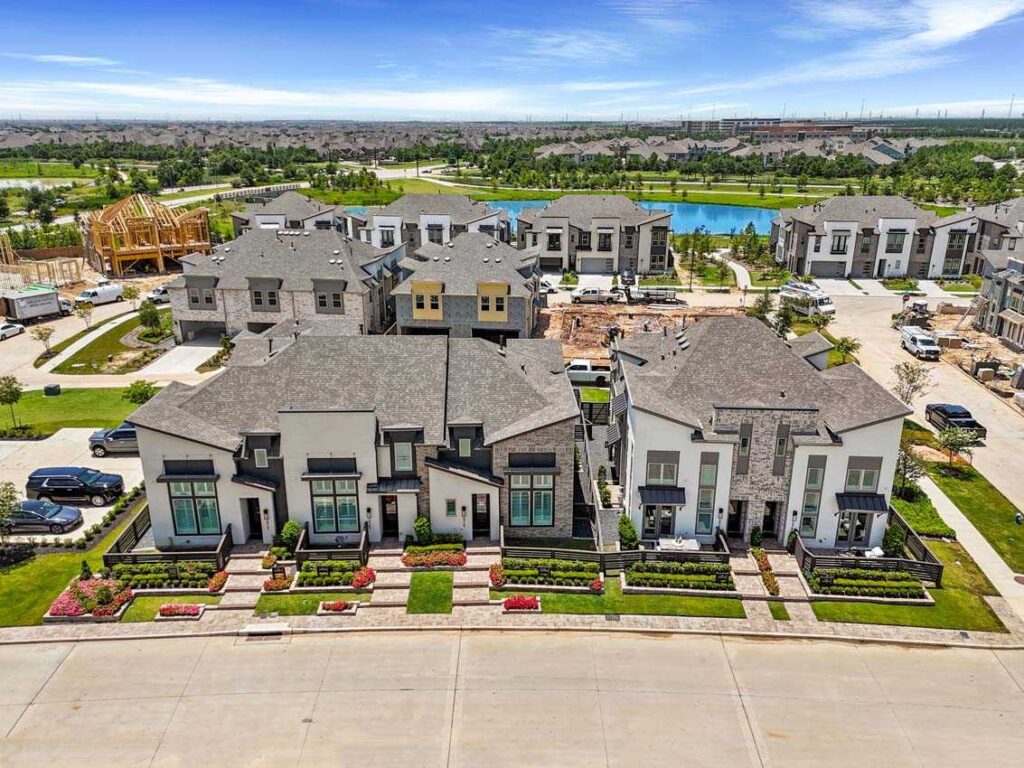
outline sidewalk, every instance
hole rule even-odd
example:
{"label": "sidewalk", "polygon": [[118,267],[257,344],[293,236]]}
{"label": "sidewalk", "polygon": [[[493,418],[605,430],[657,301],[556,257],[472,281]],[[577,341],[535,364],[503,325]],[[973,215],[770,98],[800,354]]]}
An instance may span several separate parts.
{"label": "sidewalk", "polygon": [[95,328],[80,339],[70,345],[58,355],[50,360],[38,369],[42,372],[49,373],[56,367],[70,358],[78,351],[82,349],[110,330],[138,316],[138,311],[132,311],[118,317]]}
{"label": "sidewalk", "polygon": [[745,266],[729,258],[725,255],[729,249],[722,249],[709,254],[710,258],[719,261],[725,261],[733,272],[736,279],[736,286],[739,291],[749,290],[752,286],[752,283],[749,272]]}

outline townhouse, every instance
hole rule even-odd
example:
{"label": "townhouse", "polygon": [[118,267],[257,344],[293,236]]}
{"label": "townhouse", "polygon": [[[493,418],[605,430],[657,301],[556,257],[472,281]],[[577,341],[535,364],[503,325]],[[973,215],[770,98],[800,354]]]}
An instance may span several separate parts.
{"label": "townhouse", "polygon": [[1017,351],[1024,349],[1024,197],[971,210],[960,215],[976,217],[977,223],[976,248],[972,255],[982,263],[981,271],[984,275],[978,299],[978,310],[974,322],[975,327],[999,338],[1011,348]]}
{"label": "townhouse", "polygon": [[755,318],[708,318],[690,326],[615,340],[612,415],[608,438],[614,476],[622,487],[624,508],[645,540],[680,536],[711,545],[720,529],[728,536],[749,542],[753,529],[783,544],[794,530],[809,548],[870,548],[880,544],[884,533],[903,420],[910,411],[854,363],[825,369],[829,343],[815,332],[787,344]]}
{"label": "townhouse", "polygon": [[281,194],[258,203],[249,203],[244,211],[231,213],[234,236],[239,237],[242,233],[251,229],[293,230],[336,229],[344,214],[344,209],[335,206],[325,205],[295,191],[286,191]]}
{"label": "townhouse", "polygon": [[498,343],[515,338],[527,338],[533,334],[539,305],[539,273],[536,254],[517,250],[485,233],[475,232],[459,235],[446,245],[428,243],[400,263],[407,278],[393,290],[398,333],[404,335],[441,333],[457,337],[485,338]]}
{"label": "townhouse", "polygon": [[359,239],[379,248],[389,248],[405,243],[410,253],[427,243],[445,245],[458,235],[467,232],[482,232],[502,242],[509,242],[509,225],[507,211],[489,207],[486,203],[470,200],[467,196],[438,194],[409,194],[384,207],[371,209],[361,216],[353,216]]}
{"label": "townhouse", "polygon": [[266,355],[232,365],[221,374],[195,387],[174,382],[129,417],[137,431],[155,545],[160,550],[211,548],[228,530],[235,545],[254,539],[268,544],[288,519],[307,526],[311,542],[325,547],[354,541],[365,527],[372,542],[412,535],[416,516],[429,516],[434,531],[495,540],[502,525],[517,537],[571,536],[572,529],[575,426],[579,408],[564,372],[560,345],[554,340],[510,340],[504,348],[480,339],[333,336],[298,333],[284,339]]}
{"label": "townhouse", "polygon": [[541,209],[528,209],[521,212],[517,220],[517,236],[519,249],[537,249],[541,269],[574,270],[580,273],[610,273],[630,269],[636,273],[673,272],[674,264],[669,245],[671,233],[671,212],[664,210],[648,210],[622,195],[564,195]]}
{"label": "townhouse", "polygon": [[340,333],[364,334],[384,331],[393,321],[394,312],[390,292],[401,276],[398,264],[405,253],[401,244],[385,250],[347,237],[335,229],[287,230],[256,228],[244,232],[237,240],[216,247],[211,254],[193,254],[182,259],[183,274],[168,285],[176,339],[185,342],[204,332],[232,337],[243,331],[259,334],[285,321],[315,321],[332,326]]}
{"label": "townhouse", "polygon": [[827,200],[794,209],[782,209],[772,226],[771,247],[777,262],[796,274],[821,277],[882,278],[904,276],[933,279],[958,276],[977,268],[977,260],[967,257],[974,248],[978,221],[976,217],[958,215],[941,219],[934,213],[920,208],[904,198],[896,196],[837,196]]}

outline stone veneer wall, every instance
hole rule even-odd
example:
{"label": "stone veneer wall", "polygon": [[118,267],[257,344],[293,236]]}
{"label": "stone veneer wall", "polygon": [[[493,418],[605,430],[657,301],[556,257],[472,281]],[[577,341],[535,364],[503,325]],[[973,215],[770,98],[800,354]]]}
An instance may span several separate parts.
{"label": "stone veneer wall", "polygon": [[429,471],[425,461],[428,458],[436,461],[438,454],[438,446],[419,445],[415,447],[415,471],[421,482],[421,489],[417,496],[417,515],[430,517],[430,510]]}

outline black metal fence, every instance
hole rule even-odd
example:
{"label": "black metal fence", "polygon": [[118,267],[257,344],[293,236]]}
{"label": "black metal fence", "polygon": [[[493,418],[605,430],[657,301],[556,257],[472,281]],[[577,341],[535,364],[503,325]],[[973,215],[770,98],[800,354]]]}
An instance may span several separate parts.
{"label": "black metal fence", "polygon": [[217,569],[222,570],[225,566],[233,549],[232,526],[228,524],[215,549],[192,550],[190,549],[160,550],[136,552],[132,551],[145,533],[152,526],[148,505],[136,516],[103,557],[104,566],[108,568],[118,564],[137,564],[179,562],[210,562],[215,564]]}
{"label": "black metal fence", "polygon": [[367,563],[369,555],[369,547],[368,524],[364,524],[358,544],[354,546],[338,546],[334,547],[310,546],[308,530],[308,524],[303,524],[295,551],[296,564],[300,569],[305,561],[359,561],[363,566]]}

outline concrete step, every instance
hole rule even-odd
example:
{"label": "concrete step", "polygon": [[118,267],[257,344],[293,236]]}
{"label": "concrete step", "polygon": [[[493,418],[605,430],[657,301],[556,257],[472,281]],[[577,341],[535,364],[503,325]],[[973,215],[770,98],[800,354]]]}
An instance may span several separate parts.
{"label": "concrete step", "polygon": [[260,596],[259,592],[228,592],[223,596],[217,610],[241,609],[244,608],[251,610],[256,606]]}

